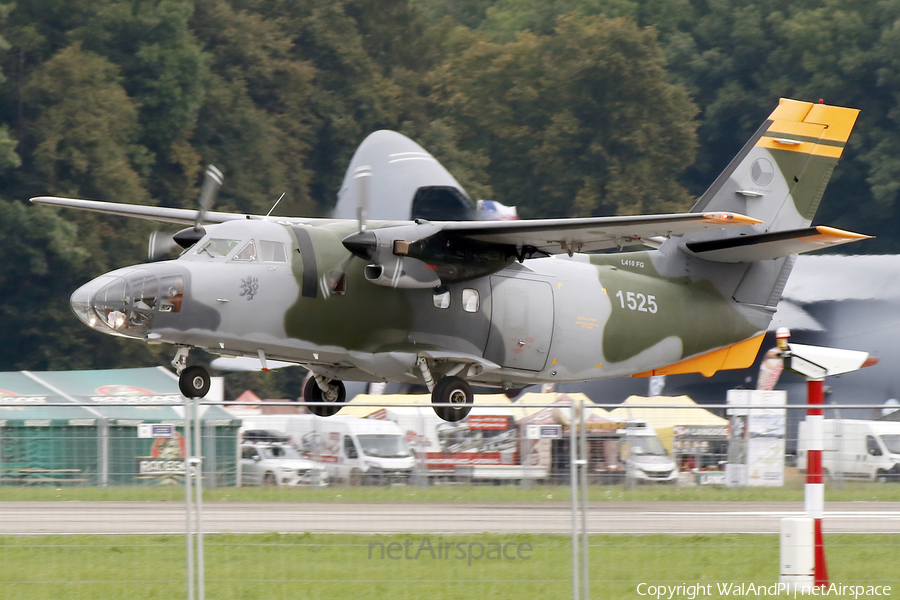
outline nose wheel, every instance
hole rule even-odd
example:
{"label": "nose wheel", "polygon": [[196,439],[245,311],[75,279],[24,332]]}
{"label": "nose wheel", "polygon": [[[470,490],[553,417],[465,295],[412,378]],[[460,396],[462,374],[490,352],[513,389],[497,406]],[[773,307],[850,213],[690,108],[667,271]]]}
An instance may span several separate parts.
{"label": "nose wheel", "polygon": [[196,399],[204,397],[207,395],[210,389],[210,376],[206,369],[200,366],[191,366],[185,368],[179,377],[179,387],[182,394],[187,398]]}
{"label": "nose wheel", "polygon": [[210,389],[210,376],[206,369],[200,366],[186,366],[189,350],[187,347],[179,347],[173,360],[172,364],[179,376],[179,387],[182,394],[186,397],[192,399],[198,399],[206,396]]}

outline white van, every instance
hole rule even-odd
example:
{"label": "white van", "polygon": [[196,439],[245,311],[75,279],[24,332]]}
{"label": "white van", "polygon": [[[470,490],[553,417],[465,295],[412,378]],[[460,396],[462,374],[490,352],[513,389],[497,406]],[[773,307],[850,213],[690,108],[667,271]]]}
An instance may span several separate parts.
{"label": "white van", "polygon": [[293,442],[304,455],[325,466],[330,481],[354,485],[365,483],[375,484],[404,483],[408,481],[415,465],[415,458],[397,424],[389,421],[378,421],[346,416],[320,417],[313,415],[263,415],[243,418],[243,430],[265,429],[282,431],[291,436]]}
{"label": "white van", "polygon": [[675,481],[678,477],[678,470],[673,460],[663,446],[654,428],[644,421],[640,420],[629,420],[624,431],[627,444],[623,452],[629,476],[634,478],[638,482],[659,482],[670,483]]}
{"label": "white van", "polygon": [[[900,481],[900,422],[845,419],[825,419],[823,423],[823,449],[822,456],[823,468],[828,476],[877,481]],[[806,471],[809,429],[805,420],[799,423],[798,456],[798,466],[801,471]]]}

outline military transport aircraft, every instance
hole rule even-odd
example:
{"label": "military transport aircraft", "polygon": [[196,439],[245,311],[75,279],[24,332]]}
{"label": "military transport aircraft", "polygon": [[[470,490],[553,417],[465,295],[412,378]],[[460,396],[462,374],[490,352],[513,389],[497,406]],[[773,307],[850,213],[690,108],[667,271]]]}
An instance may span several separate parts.
{"label": "military transport aircraft", "polygon": [[[809,227],[826,186],[858,115],[858,110],[784,99],[688,214],[675,214],[487,222],[447,219],[474,205],[456,181],[430,154],[401,134],[382,130],[368,137],[354,155],[339,194],[338,206],[356,206],[356,219],[321,219],[229,214],[207,210],[223,178],[214,168],[208,171],[198,211],[50,197],[32,198],[33,202],[186,225],[174,238],[185,249],[178,259],[124,267],[96,278],[72,293],[71,306],[78,317],[99,332],[178,347],[173,364],[186,397],[203,397],[209,389],[209,375],[202,366],[187,366],[188,351],[196,347],[221,356],[257,357],[263,369],[267,359],[300,363],[314,374],[303,390],[311,412],[324,416],[336,414],[346,397],[342,380],[426,383],[439,416],[452,422],[468,415],[473,396],[469,382],[503,388],[621,376],[701,372],[708,377],[718,370],[747,367],[753,362],[798,253],[869,237],[822,226]],[[409,201],[420,206],[415,220],[373,221],[366,218],[370,202]],[[640,250],[596,253],[640,244]]]}

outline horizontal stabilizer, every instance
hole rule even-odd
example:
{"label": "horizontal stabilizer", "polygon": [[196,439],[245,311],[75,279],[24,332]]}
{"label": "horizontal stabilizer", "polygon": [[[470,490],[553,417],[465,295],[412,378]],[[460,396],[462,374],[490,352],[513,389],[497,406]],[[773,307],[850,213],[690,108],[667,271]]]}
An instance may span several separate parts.
{"label": "horizontal stabilizer", "polygon": [[735,237],[706,241],[686,243],[685,247],[699,258],[713,262],[730,263],[742,263],[773,259],[791,255],[800,254],[864,239],[869,239],[873,237],[824,226],[806,228]]}

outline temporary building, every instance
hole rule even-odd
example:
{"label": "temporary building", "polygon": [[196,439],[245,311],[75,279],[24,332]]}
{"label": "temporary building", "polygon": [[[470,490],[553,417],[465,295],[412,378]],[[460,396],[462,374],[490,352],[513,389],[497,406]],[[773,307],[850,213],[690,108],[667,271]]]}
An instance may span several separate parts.
{"label": "temporary building", "polygon": [[712,413],[687,396],[668,397],[664,396],[651,397],[629,396],[622,405],[609,412],[611,417],[625,419],[641,419],[646,421],[655,429],[660,440],[668,451],[672,451],[674,433],[676,428],[701,428],[719,431],[722,438],[726,440],[729,421]]}
{"label": "temporary building", "polygon": [[[163,367],[133,369],[42,372],[0,372],[0,485],[34,484],[129,485],[181,483],[184,472],[184,398],[180,393],[176,376]],[[239,421],[218,406],[200,406],[204,485],[209,487],[236,485]],[[139,425],[172,425],[173,437],[140,437],[147,430]]]}

